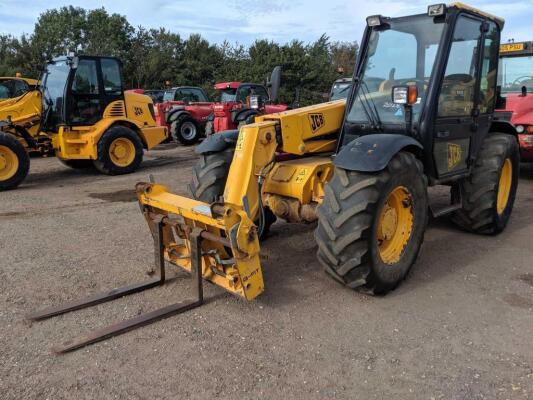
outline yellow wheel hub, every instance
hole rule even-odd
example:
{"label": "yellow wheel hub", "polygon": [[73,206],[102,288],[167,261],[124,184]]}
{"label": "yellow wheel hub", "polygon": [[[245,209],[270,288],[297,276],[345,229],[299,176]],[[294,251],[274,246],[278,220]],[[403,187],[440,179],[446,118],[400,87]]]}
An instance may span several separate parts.
{"label": "yellow wheel hub", "polygon": [[497,197],[497,210],[498,214],[502,214],[507,206],[511,190],[512,182],[513,169],[511,161],[508,157],[504,163],[502,167],[499,182]]}
{"label": "yellow wheel hub", "polygon": [[8,147],[0,145],[0,181],[5,181],[13,177],[16,173],[19,167],[19,161],[17,155]]}
{"label": "yellow wheel hub", "polygon": [[408,190],[402,186],[398,186],[390,193],[381,210],[378,223],[377,238],[377,242],[380,256],[383,262],[387,264],[394,264],[399,261],[410,238],[413,226],[412,197]]}
{"label": "yellow wheel hub", "polygon": [[129,139],[125,138],[116,138],[111,144],[109,150],[109,155],[112,162],[116,165],[122,167],[127,167],[134,161],[135,157],[135,146]]}

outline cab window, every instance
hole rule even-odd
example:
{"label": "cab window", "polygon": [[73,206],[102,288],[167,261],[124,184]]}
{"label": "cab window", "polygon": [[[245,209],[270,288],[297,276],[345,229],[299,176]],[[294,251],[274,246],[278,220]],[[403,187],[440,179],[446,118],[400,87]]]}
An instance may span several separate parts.
{"label": "cab window", "polygon": [[122,95],[122,82],[120,68],[119,64],[116,60],[112,59],[107,59],[105,58],[101,60],[102,75],[103,81],[104,91],[106,95]]}
{"label": "cab window", "polygon": [[497,78],[498,54],[499,54],[498,43],[499,43],[498,36],[499,35],[497,25],[493,22],[489,22],[489,29],[485,36],[484,44],[484,48],[480,86],[480,111],[482,114],[487,113],[492,113],[494,106],[496,82]]}
{"label": "cab window", "polygon": [[259,86],[245,85],[247,86],[242,86],[238,88],[237,94],[237,98],[236,100],[240,102],[245,103],[247,98],[254,95],[260,96],[263,102],[265,103],[269,101],[269,96],[267,90],[263,86]]}
{"label": "cab window", "polygon": [[75,76],[72,83],[72,92],[79,94],[98,94],[99,92],[96,61],[94,60],[80,60],[79,64],[77,68]]}
{"label": "cab window", "polygon": [[464,16],[460,16],[457,21],[441,91],[439,98],[438,109],[438,117],[466,116],[471,116],[474,105],[474,100],[476,80],[475,80],[481,32],[480,28],[481,22]]}
{"label": "cab window", "polygon": [[195,102],[203,102],[207,100],[204,94],[201,90],[194,88],[184,88],[176,91],[175,98],[176,101]]}
{"label": "cab window", "polygon": [[102,106],[100,101],[97,68],[97,62],[94,60],[81,59],[79,63],[71,85],[71,96],[69,96],[69,114],[68,119],[72,124],[83,125],[91,125],[95,123],[100,119],[102,111]]}

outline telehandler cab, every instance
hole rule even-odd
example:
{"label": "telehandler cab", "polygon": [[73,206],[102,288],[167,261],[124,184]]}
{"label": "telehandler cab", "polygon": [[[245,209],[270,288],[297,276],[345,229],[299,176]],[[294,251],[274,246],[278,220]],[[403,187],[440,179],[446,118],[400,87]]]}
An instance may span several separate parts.
{"label": "telehandler cab", "polygon": [[57,58],[47,63],[39,86],[18,97],[0,103],[0,190],[10,189],[19,185],[25,178],[29,170],[30,159],[28,153],[55,154],[61,162],[72,168],[84,168],[93,165],[102,173],[110,175],[129,173],[137,169],[143,158],[143,148],[150,149],[167,138],[166,128],[156,126],[152,101],[150,97],[134,93],[124,93],[120,60],[111,57],[69,56]]}
{"label": "telehandler cab", "polygon": [[[265,236],[276,216],[292,223],[317,221],[318,259],[332,277],[346,286],[374,294],[384,294],[393,289],[404,279],[419,254],[430,212],[435,216],[450,214],[462,228],[478,233],[496,234],[505,228],[512,210],[517,187],[519,163],[518,146],[515,132],[509,123],[493,120],[500,35],[503,20],[459,3],[430,6],[425,14],[396,18],[369,16],[348,99],[257,117],[256,123],[209,137],[197,149],[201,159],[194,168],[191,189],[194,199],[171,194],[165,186],[154,183],[139,183],[136,187],[140,205],[154,238],[157,265],[162,274],[157,280],[120,289],[30,315],[31,319],[41,319],[132,293],[164,282],[165,260],[194,273],[197,298],[191,302],[174,304],[77,338],[56,348],[60,352],[68,351],[202,304],[202,278],[250,301],[263,292],[264,286],[259,254],[259,238]],[[437,211],[429,206],[427,190],[432,185],[448,185],[451,189],[451,204]],[[380,80],[379,85],[371,86],[366,82]]]}

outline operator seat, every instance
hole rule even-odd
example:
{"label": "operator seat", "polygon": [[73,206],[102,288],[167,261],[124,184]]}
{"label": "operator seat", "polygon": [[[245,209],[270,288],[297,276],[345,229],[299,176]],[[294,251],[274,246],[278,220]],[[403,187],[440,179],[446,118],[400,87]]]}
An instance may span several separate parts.
{"label": "operator seat", "polygon": [[439,99],[439,115],[444,116],[469,115],[473,107],[475,80],[470,74],[450,74],[444,78]]}

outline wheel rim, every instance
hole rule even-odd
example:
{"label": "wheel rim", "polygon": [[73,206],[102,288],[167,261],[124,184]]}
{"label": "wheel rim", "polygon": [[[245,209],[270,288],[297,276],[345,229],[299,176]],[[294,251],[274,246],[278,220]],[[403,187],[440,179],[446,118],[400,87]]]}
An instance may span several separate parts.
{"label": "wheel rim", "polygon": [[509,198],[512,184],[512,164],[509,158],[507,158],[504,163],[502,167],[500,176],[499,183],[497,198],[497,210],[498,214],[502,214],[506,208],[508,203]]}
{"label": "wheel rim", "polygon": [[112,162],[116,165],[122,167],[126,167],[130,165],[133,161],[135,157],[135,146],[129,139],[125,138],[116,138],[111,144],[109,150],[109,155]]}
{"label": "wheel rim", "polygon": [[196,126],[191,122],[185,122],[181,125],[180,132],[182,137],[187,140],[191,140],[195,138],[196,136]]}
{"label": "wheel rim", "polygon": [[397,263],[400,259],[407,244],[411,236],[413,225],[412,197],[408,190],[402,186],[398,186],[390,193],[381,210],[378,223],[377,240],[379,254],[383,262],[390,265]]}
{"label": "wheel rim", "polygon": [[0,146],[0,180],[5,181],[13,177],[16,173],[19,167],[19,161],[17,155],[9,148],[5,146]]}

